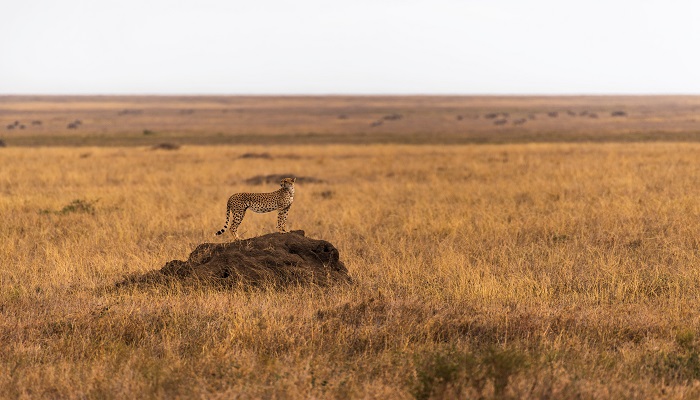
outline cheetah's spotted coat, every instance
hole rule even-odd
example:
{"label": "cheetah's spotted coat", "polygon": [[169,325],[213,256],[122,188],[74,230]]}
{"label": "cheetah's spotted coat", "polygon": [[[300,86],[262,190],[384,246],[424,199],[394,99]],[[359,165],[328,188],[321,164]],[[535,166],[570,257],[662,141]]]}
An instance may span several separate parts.
{"label": "cheetah's spotted coat", "polygon": [[227,202],[227,216],[225,226],[215,234],[220,235],[224,233],[229,226],[229,220],[231,223],[229,230],[234,237],[238,239],[237,229],[242,221],[246,211],[248,208],[257,213],[265,213],[277,210],[278,216],[277,229],[281,232],[287,232],[286,226],[287,216],[289,210],[292,204],[294,196],[294,188],[295,178],[285,178],[281,180],[281,188],[271,193],[237,193],[232,195]]}

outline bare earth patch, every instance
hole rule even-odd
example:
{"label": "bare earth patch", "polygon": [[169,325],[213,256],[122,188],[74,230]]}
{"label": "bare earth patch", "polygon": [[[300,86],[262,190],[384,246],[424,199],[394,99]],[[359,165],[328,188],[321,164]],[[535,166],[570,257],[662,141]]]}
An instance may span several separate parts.
{"label": "bare earth patch", "polygon": [[155,145],[150,148],[153,150],[177,150],[181,147],[179,146],[181,145],[173,143],[165,142],[164,143],[160,143]]}

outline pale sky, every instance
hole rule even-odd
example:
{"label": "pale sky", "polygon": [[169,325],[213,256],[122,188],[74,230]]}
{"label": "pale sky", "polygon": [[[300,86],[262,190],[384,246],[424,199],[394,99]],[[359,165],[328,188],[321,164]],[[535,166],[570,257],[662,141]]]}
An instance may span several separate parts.
{"label": "pale sky", "polygon": [[700,94],[700,0],[604,0],[574,1],[536,0],[373,0],[338,1],[324,0],[227,0],[0,0],[0,94]]}

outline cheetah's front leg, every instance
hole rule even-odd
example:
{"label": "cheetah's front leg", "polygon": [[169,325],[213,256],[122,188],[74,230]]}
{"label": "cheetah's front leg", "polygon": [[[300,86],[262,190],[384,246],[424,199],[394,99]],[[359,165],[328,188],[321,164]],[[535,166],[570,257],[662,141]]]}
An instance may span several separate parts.
{"label": "cheetah's front leg", "polygon": [[283,209],[278,211],[278,217],[277,228],[280,233],[285,233],[289,231],[286,228],[287,214],[288,216],[289,207]]}

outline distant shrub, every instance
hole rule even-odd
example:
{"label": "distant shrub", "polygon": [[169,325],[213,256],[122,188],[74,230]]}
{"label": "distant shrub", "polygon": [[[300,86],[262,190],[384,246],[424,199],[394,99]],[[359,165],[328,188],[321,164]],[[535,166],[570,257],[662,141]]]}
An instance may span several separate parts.
{"label": "distant shrub", "polygon": [[511,377],[528,366],[528,362],[524,354],[514,349],[501,349],[494,346],[489,348],[484,356],[482,361],[486,368],[486,376],[493,381],[494,389],[494,393],[497,398],[501,398],[504,394]]}
{"label": "distant shrub", "polygon": [[151,135],[155,134],[155,132],[151,130],[145,129],[143,131],[143,135]]}
{"label": "distant shrub", "polygon": [[142,114],[142,110],[137,110],[125,109],[118,112],[117,115],[121,116],[126,115],[138,115]]}
{"label": "distant shrub", "polygon": [[700,380],[700,352],[694,331],[689,329],[680,331],[676,335],[676,349],[669,352],[662,352],[651,358],[649,362],[650,368],[655,376],[665,382],[680,382],[682,383]]}
{"label": "distant shrub", "polygon": [[[460,397],[471,397],[465,394],[476,394],[476,398],[483,398],[483,391],[487,382],[492,381],[495,398],[503,398],[511,377],[517,374],[528,367],[529,363],[525,354],[516,349],[491,346],[474,354],[460,352],[454,349],[445,349],[421,355],[416,359],[416,374],[411,386],[411,393],[417,399]],[[470,390],[476,393],[463,393]]]}
{"label": "distant shrub", "polygon": [[57,211],[48,210],[41,210],[40,213],[45,214],[52,214],[65,215],[71,213],[82,213],[95,214],[95,205],[99,199],[94,200],[90,201],[90,200],[75,199],[70,203],[64,206],[61,210]]}
{"label": "distant shrub", "polygon": [[162,143],[152,146],[151,150],[176,150],[180,148],[180,145],[174,143],[170,143],[166,142]]}
{"label": "distant shrub", "polygon": [[402,115],[397,113],[392,113],[394,114],[390,114],[383,117],[384,120],[393,121],[402,119],[403,116]]}
{"label": "distant shrub", "polygon": [[449,349],[423,355],[418,358],[416,362],[417,366],[415,379],[411,388],[411,392],[414,397],[419,400],[424,400],[433,397],[445,397],[445,392],[448,387],[472,374],[473,370],[476,366],[476,360],[470,355],[459,352],[453,349]]}
{"label": "distant shrub", "polygon": [[238,158],[245,159],[251,159],[255,158],[266,159],[272,159],[272,157],[269,153],[265,152],[261,153],[247,152],[249,153],[245,153],[238,157]]}

